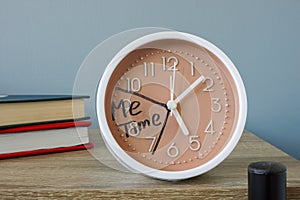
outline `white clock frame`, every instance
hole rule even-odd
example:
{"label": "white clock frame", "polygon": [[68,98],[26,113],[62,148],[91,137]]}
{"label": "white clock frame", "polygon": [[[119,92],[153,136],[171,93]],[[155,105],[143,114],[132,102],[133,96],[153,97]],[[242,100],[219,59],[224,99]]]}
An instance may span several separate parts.
{"label": "white clock frame", "polygon": [[[237,144],[243,132],[247,115],[247,99],[244,85],[239,73],[230,59],[217,47],[211,43],[199,37],[187,33],[172,31],[165,31],[147,35],[133,41],[117,53],[108,65],[101,79],[97,90],[96,109],[97,115],[102,137],[109,150],[118,161],[133,172],[142,173],[151,177],[166,180],[172,180],[172,181],[190,178],[200,175],[212,169],[221,163],[233,150]],[[109,128],[106,117],[105,110],[105,96],[108,83],[112,74],[122,59],[132,51],[141,47],[148,43],[166,39],[176,39],[194,43],[207,49],[215,55],[222,61],[229,71],[237,88],[239,103],[239,113],[236,128],[232,136],[229,141],[221,152],[207,163],[189,170],[179,171],[165,171],[152,168],[138,162],[127,154],[118,144],[115,140]]]}

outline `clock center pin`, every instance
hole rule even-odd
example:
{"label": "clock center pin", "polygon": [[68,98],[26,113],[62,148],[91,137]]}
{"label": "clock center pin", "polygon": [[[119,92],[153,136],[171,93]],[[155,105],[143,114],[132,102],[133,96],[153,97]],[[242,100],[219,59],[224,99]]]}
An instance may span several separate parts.
{"label": "clock center pin", "polygon": [[173,110],[177,108],[177,104],[174,100],[170,100],[167,102],[167,106],[169,110]]}

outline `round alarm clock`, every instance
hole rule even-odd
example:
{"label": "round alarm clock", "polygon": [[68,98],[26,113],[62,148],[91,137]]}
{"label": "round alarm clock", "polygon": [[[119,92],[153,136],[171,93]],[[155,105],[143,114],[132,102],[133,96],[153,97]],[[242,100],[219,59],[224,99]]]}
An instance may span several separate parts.
{"label": "round alarm clock", "polygon": [[205,173],[220,164],[232,151],[240,138],[244,128],[247,112],[247,103],[245,89],[241,78],[235,66],[223,52],[211,43],[199,37],[186,33],[171,31],[165,31],[147,35],[135,40],[119,51],[108,65],[101,79],[97,92],[97,114],[103,140],[112,154],[119,162],[132,171],[145,174],[151,177],[167,180],[177,180],[189,178]]}

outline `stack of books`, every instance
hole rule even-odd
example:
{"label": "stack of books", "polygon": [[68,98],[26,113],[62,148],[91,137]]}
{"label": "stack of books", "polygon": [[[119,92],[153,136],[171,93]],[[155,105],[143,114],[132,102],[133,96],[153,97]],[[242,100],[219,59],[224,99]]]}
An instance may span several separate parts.
{"label": "stack of books", "polygon": [[43,154],[79,150],[93,147],[93,144],[89,142],[88,132],[88,128],[91,124],[88,117],[85,116],[84,105],[84,100],[88,96],[56,95],[12,95],[4,96],[0,96],[0,159]]}

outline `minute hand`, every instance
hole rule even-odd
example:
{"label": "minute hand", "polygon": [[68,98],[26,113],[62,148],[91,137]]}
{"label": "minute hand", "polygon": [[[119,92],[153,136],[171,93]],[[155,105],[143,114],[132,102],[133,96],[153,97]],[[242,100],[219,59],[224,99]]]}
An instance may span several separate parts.
{"label": "minute hand", "polygon": [[204,76],[201,76],[195,81],[183,92],[175,99],[175,102],[178,103],[189,93],[198,85],[205,80]]}

